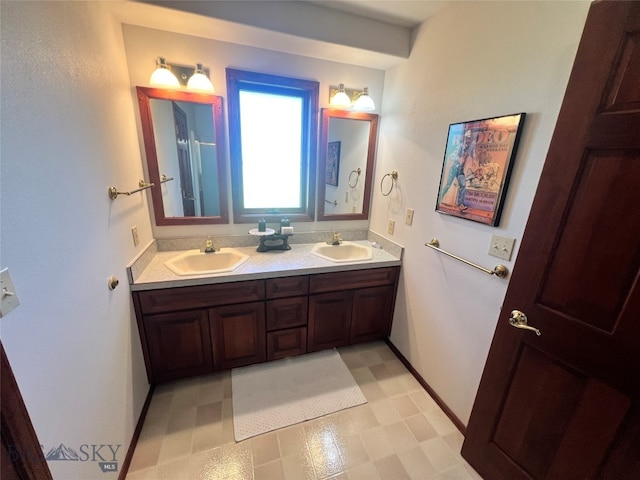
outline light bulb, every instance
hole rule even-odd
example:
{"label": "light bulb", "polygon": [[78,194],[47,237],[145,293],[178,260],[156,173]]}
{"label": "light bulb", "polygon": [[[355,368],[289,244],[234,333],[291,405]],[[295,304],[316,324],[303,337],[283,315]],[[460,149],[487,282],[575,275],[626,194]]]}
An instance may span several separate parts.
{"label": "light bulb", "polygon": [[331,98],[330,103],[331,106],[337,108],[351,108],[351,101],[347,94],[345,93],[344,88],[344,84],[339,84],[339,88],[337,93]]}
{"label": "light bulb", "polygon": [[169,70],[163,57],[158,57],[157,62],[157,67],[155,71],[151,75],[149,83],[154,86],[170,87],[179,88],[180,86],[179,82],[175,75]]}
{"label": "light bulb", "polygon": [[360,111],[371,111],[375,110],[375,104],[372,98],[368,94],[368,89],[369,88],[365,87],[363,92],[357,99],[354,105],[354,109]]}
{"label": "light bulb", "polygon": [[197,62],[194,74],[190,78],[187,84],[187,88],[196,90],[200,90],[207,91],[212,93],[215,92],[215,88],[209,78],[204,74],[204,70],[202,64],[198,63]]}

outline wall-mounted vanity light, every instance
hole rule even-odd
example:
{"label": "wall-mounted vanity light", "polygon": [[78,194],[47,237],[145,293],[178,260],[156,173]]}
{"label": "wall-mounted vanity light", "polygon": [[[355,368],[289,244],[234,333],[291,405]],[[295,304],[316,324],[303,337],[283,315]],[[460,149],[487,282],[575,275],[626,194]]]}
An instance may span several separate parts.
{"label": "wall-mounted vanity light", "polygon": [[354,110],[361,111],[371,111],[375,110],[375,104],[373,100],[368,93],[368,87],[364,87],[363,92],[359,94],[353,106]]}
{"label": "wall-mounted vanity light", "polygon": [[150,83],[153,86],[175,88],[184,87],[191,90],[205,91],[211,94],[215,92],[214,86],[208,77],[208,70],[204,68],[200,62],[196,64],[195,69],[189,66],[167,63],[163,57],[158,57],[157,62],[157,67],[151,76]]}
{"label": "wall-mounted vanity light", "polygon": [[347,109],[351,108],[351,97],[347,93],[344,88],[344,84],[340,83],[338,87],[330,87],[330,106],[333,108]]}
{"label": "wall-mounted vanity light", "polygon": [[168,67],[164,57],[158,57],[156,63],[156,70],[152,74],[149,81],[150,85],[154,86],[178,88],[180,84],[177,78]]}
{"label": "wall-mounted vanity light", "polygon": [[189,79],[187,83],[187,88],[197,90],[207,91],[211,93],[215,93],[215,89],[210,79],[206,76],[205,72],[201,63],[197,63],[195,69],[194,73]]}
{"label": "wall-mounted vanity light", "polygon": [[329,101],[331,108],[344,109],[352,109],[358,111],[371,111],[375,110],[375,104],[372,98],[369,96],[367,87],[365,87],[363,91],[353,89],[345,88],[343,83],[338,86],[339,87],[331,86],[329,90]]}

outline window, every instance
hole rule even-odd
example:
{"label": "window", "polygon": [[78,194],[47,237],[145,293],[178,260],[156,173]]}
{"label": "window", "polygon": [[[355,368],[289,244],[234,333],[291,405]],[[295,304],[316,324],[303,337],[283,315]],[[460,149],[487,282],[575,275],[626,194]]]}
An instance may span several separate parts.
{"label": "window", "polygon": [[231,167],[232,174],[234,221],[238,223],[254,222],[263,217],[269,221],[279,221],[283,215],[294,221],[311,221],[314,217],[315,168],[319,82],[231,69],[226,69],[227,81]]}

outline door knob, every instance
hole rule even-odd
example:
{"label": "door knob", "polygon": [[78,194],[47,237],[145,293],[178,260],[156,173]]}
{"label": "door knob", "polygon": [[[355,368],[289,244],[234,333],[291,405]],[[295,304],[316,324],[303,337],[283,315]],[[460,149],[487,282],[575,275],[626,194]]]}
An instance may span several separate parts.
{"label": "door knob", "polygon": [[509,324],[517,328],[528,330],[535,332],[537,336],[540,336],[541,334],[540,330],[537,329],[528,325],[528,320],[526,315],[522,312],[518,310],[513,310],[509,319]]}

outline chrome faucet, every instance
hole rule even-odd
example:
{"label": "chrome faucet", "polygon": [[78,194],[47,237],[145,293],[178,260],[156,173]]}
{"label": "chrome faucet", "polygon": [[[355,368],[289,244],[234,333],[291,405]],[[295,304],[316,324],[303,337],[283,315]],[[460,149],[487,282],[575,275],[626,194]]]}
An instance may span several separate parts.
{"label": "chrome faucet", "polygon": [[338,232],[333,232],[333,236],[331,241],[329,241],[325,242],[329,245],[331,245],[336,246],[341,244],[342,240],[340,237],[340,233]]}
{"label": "chrome faucet", "polygon": [[212,240],[210,238],[206,240],[204,249],[203,250],[204,253],[215,253],[215,251],[216,251]]}

